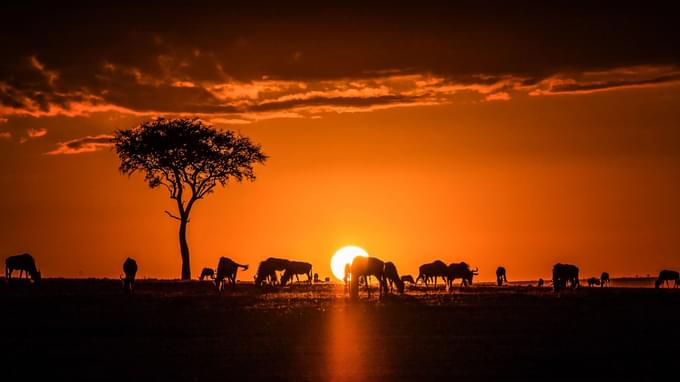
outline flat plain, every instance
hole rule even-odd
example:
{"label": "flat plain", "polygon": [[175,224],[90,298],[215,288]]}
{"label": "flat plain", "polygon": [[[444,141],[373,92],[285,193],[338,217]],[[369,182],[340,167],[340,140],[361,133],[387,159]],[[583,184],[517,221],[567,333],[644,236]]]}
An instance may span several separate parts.
{"label": "flat plain", "polygon": [[210,282],[139,280],[133,296],[123,295],[119,280],[71,279],[45,279],[39,287],[19,282],[11,285],[0,279],[0,343],[3,380],[48,377],[55,380],[407,380],[600,380],[652,380],[665,375],[676,375],[680,343],[680,289],[624,288],[581,288],[556,295],[550,288],[480,285],[449,292],[407,288],[405,295],[390,295],[382,299],[362,293],[359,301],[349,301],[341,284],[296,285],[277,290],[256,288],[251,284],[239,284],[235,289],[218,293]]}

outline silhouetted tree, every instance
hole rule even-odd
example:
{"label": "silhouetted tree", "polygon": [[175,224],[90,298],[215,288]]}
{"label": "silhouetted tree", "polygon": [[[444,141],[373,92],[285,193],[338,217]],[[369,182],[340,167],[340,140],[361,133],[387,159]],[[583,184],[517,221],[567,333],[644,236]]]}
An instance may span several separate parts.
{"label": "silhouetted tree", "polygon": [[253,165],[257,163],[264,163],[268,157],[261,150],[260,146],[251,142],[249,138],[237,134],[231,131],[221,131],[213,128],[197,118],[187,119],[166,119],[161,118],[141,123],[135,128],[117,131],[114,139],[116,151],[121,161],[120,170],[123,174],[131,175],[138,171],[143,172],[150,188],[164,186],[170,193],[170,197],[176,201],[177,213],[173,214],[166,210],[167,214],[180,222],[179,231],[179,240],[182,263],[182,279],[191,279],[189,249],[186,237],[186,232],[190,214],[195,202],[213,191],[217,185],[226,186],[229,181],[255,180]]}

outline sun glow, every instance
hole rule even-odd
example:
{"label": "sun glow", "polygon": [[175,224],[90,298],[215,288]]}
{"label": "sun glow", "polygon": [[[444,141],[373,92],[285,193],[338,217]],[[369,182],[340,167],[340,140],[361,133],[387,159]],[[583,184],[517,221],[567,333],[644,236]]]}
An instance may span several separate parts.
{"label": "sun glow", "polygon": [[342,281],[344,277],[345,265],[350,264],[356,256],[361,256],[368,257],[368,253],[363,249],[359,247],[355,246],[346,246],[338,250],[337,250],[331,259],[331,269],[334,275],[337,279]]}

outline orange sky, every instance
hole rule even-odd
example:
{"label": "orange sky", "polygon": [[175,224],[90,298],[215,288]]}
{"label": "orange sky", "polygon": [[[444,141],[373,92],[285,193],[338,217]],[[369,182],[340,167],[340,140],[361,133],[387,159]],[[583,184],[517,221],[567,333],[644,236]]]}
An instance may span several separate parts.
{"label": "orange sky", "polygon": [[[328,10],[324,5],[294,9],[245,5],[200,13],[203,23],[186,34],[159,22],[189,16],[199,9],[162,9],[163,16],[149,20],[146,9],[82,9],[78,17],[61,9],[9,9],[15,16],[0,28],[0,40],[7,48],[7,59],[0,62],[0,201],[0,254],[33,253],[45,277],[118,277],[125,256],[136,257],[143,277],[177,278],[180,270],[176,222],[162,213],[174,205],[163,190],[149,190],[141,176],[128,178],[118,173],[118,159],[106,142],[111,133],[157,116],[198,115],[218,128],[239,130],[260,144],[271,159],[257,170],[258,181],[221,188],[194,207],[188,233],[194,275],[223,255],[252,266],[238,277],[250,281],[260,260],[272,256],[311,261],[321,277],[330,276],[330,255],[344,245],[358,245],[381,259],[394,261],[402,274],[417,274],[418,265],[432,260],[465,261],[480,268],[481,280],[493,280],[496,266],[505,265],[510,280],[546,278],[557,261],[577,263],[586,277],[608,271],[613,276],[654,274],[661,268],[680,268],[680,107],[680,42],[671,12],[622,7],[615,12],[594,3],[591,9],[538,8],[524,3],[491,17],[483,6],[431,4],[418,9],[366,7]],[[69,44],[78,35],[80,45]]]}
{"label": "orange sky", "polygon": [[[269,255],[311,261],[322,277],[330,274],[329,255],[347,243],[362,246],[371,254],[397,263],[401,273],[417,273],[417,265],[439,258],[450,262],[463,260],[481,268],[480,279],[490,280],[497,265],[505,265],[512,279],[547,277],[552,264],[558,261],[578,263],[586,276],[606,270],[615,275],[652,274],[662,267],[675,267],[680,261],[677,139],[679,87],[666,87],[577,96],[532,97],[522,96],[509,101],[465,102],[449,105],[402,108],[364,113],[328,114],[316,119],[275,119],[238,127],[260,144],[272,158],[258,170],[258,181],[221,189],[197,205],[189,229],[193,270],[214,265],[220,255],[253,265]],[[149,190],[141,178],[118,175],[116,154],[110,150],[74,155],[42,155],[53,147],[48,137],[76,136],[95,125],[102,132],[133,126],[136,118],[97,113],[88,117],[41,119],[23,117],[12,119],[17,129],[44,126],[50,133],[22,144],[8,140],[1,142],[3,204],[0,208],[6,224],[0,235],[0,250],[7,255],[27,250],[36,256],[44,273],[51,276],[86,277],[117,277],[122,259],[131,255],[139,261],[141,275],[152,277],[178,277],[177,224],[162,212],[174,206],[163,190]],[[242,279],[251,279],[254,269],[241,274]]]}

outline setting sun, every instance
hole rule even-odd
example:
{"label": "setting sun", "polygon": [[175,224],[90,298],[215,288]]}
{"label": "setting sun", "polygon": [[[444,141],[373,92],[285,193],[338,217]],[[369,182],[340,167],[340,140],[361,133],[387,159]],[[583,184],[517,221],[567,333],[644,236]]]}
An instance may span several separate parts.
{"label": "setting sun", "polygon": [[334,276],[339,280],[343,280],[344,276],[344,270],[346,264],[351,264],[353,260],[356,256],[361,256],[368,257],[368,253],[363,249],[359,247],[355,246],[346,246],[336,251],[331,260],[331,269]]}

